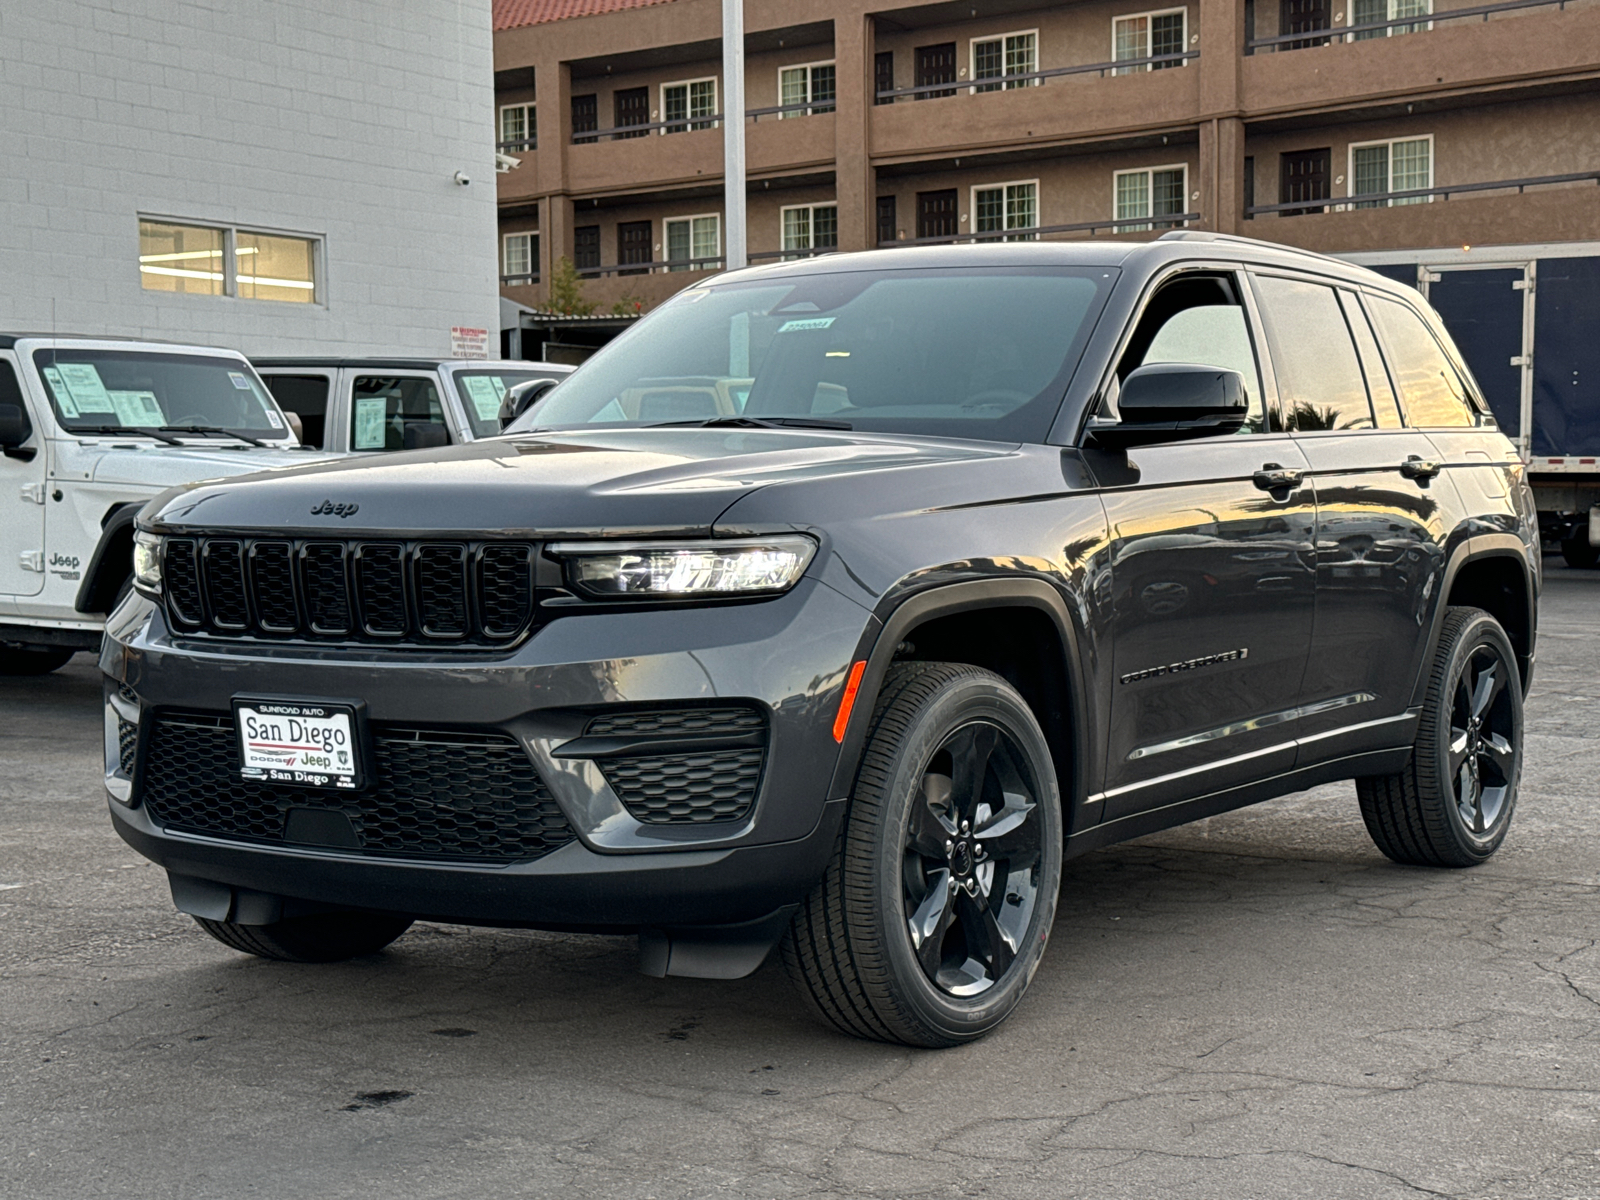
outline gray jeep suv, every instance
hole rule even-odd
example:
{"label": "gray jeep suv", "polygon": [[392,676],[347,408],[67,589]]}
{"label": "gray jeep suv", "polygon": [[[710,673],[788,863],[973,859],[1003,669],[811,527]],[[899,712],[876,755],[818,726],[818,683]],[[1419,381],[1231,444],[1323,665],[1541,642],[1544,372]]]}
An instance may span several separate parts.
{"label": "gray jeep suv", "polygon": [[154,501],[139,517],[136,594],[112,616],[104,649],[107,789],[116,830],[169,872],[175,904],[227,945],[275,959],[326,961],[379,950],[416,919],[638,934],[644,970],[728,979],[753,971],[776,945],[814,1009],[846,1033],[933,1047],[980,1037],[1013,1011],[1045,950],[1065,861],[1107,844],[1328,781],[1352,778],[1374,842],[1397,862],[1466,867],[1496,851],[1516,802],[1540,573],[1534,512],[1521,465],[1437,318],[1417,294],[1350,264],[1239,239],[1180,232],[1146,244],[1006,244],[843,255],[731,273],[678,294],[495,437],[456,447],[194,485]]}

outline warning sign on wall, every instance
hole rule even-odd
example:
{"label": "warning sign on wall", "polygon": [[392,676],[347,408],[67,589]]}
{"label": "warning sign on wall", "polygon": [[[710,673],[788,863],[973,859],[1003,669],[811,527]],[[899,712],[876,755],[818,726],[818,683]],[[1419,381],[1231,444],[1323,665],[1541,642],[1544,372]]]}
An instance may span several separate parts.
{"label": "warning sign on wall", "polygon": [[488,358],[488,341],[489,331],[483,328],[463,327],[451,327],[451,356],[457,358],[469,358],[484,359]]}

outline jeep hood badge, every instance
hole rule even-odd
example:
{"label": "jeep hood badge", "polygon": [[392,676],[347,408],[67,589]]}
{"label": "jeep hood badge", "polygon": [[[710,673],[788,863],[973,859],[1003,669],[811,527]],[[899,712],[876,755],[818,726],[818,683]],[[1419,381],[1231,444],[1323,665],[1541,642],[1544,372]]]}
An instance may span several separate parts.
{"label": "jeep hood badge", "polygon": [[330,500],[325,499],[319,504],[310,509],[311,515],[333,515],[343,518],[350,517],[359,511],[359,503],[340,503],[336,504]]}

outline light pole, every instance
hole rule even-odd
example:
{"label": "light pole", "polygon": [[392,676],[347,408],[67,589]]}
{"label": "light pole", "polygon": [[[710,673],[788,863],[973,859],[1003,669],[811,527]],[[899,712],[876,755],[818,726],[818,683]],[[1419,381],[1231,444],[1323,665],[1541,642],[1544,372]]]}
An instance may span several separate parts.
{"label": "light pole", "polygon": [[725,212],[723,238],[726,269],[732,270],[747,266],[745,136],[744,113],[744,25],[743,0],[722,0],[722,20],[724,139]]}

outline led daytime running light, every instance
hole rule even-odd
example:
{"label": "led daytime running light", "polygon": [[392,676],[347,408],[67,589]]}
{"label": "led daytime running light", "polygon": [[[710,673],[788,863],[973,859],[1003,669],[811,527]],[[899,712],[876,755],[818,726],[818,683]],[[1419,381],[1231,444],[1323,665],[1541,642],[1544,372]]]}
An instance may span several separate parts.
{"label": "led daytime running light", "polygon": [[569,582],[579,590],[596,597],[615,598],[687,597],[784,592],[800,578],[815,552],[815,543],[806,537],[788,536],[763,539],[722,540],[673,544],[564,543],[550,547],[550,554],[567,560]]}
{"label": "led daytime running light", "polygon": [[160,539],[154,534],[141,532],[136,534],[133,546],[133,563],[132,567],[133,581],[136,587],[148,593],[159,594],[162,586]]}

